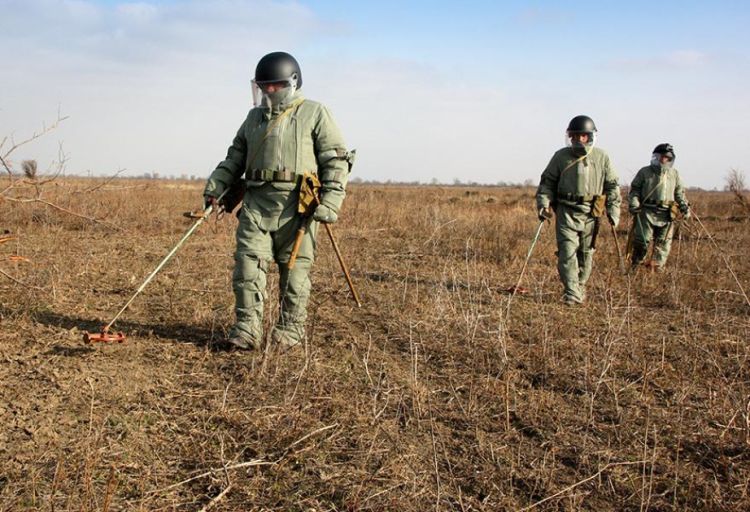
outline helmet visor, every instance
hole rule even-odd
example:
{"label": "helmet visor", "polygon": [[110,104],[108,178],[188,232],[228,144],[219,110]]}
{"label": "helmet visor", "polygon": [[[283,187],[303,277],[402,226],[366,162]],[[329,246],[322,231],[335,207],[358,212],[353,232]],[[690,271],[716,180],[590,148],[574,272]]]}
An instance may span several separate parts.
{"label": "helmet visor", "polygon": [[293,81],[274,81],[268,82],[254,83],[260,93],[259,100],[256,106],[274,109],[272,108],[282,107],[292,101],[296,88]]}
{"label": "helmet visor", "polygon": [[254,79],[251,81],[252,95],[252,101],[254,107],[259,107],[262,103],[263,97],[263,93],[261,89]]}

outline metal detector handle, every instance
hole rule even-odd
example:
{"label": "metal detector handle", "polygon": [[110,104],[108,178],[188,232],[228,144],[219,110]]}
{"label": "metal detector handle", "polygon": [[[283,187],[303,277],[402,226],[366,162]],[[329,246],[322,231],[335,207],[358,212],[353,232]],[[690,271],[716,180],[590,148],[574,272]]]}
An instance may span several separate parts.
{"label": "metal detector handle", "polygon": [[596,217],[594,220],[594,225],[591,240],[590,249],[592,252],[596,250],[596,244],[598,236],[600,229],[601,221],[601,217]]}
{"label": "metal detector handle", "polygon": [[290,270],[294,268],[299,251],[306,232],[312,219],[312,215],[301,218],[300,222],[300,226],[297,231],[293,247],[291,252],[289,261],[287,266]]}

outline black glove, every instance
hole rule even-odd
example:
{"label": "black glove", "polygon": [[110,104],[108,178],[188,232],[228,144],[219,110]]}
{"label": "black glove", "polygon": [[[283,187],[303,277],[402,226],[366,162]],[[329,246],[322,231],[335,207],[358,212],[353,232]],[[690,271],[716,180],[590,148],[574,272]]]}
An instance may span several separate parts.
{"label": "black glove", "polygon": [[552,217],[552,211],[550,207],[543,207],[545,208],[540,208],[538,211],[538,219],[541,221],[550,220]]}
{"label": "black glove", "polygon": [[216,197],[208,195],[204,195],[204,209],[209,208],[207,207],[212,206],[215,211],[218,207],[218,200]]}

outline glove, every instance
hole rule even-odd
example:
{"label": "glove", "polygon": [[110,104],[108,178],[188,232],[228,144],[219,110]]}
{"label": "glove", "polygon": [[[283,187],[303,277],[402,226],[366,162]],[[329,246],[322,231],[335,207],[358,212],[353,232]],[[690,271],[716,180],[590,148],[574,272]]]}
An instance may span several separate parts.
{"label": "glove", "polygon": [[212,206],[215,211],[218,207],[218,201],[216,197],[207,195],[204,195],[204,209],[209,208],[207,207]]}
{"label": "glove", "polygon": [[313,214],[313,219],[316,221],[325,223],[332,224],[336,222],[338,217],[337,213],[330,207],[323,204],[319,204],[316,208]]}
{"label": "glove", "polygon": [[539,209],[538,214],[538,218],[541,222],[542,221],[548,220],[552,218],[552,211],[550,207],[544,207]]}

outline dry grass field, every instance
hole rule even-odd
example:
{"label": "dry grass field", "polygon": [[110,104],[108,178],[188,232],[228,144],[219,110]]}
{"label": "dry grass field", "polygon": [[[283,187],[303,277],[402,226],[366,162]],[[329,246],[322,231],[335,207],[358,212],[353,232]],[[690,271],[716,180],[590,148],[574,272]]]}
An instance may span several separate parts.
{"label": "dry grass field", "polygon": [[[307,343],[290,353],[227,351],[220,342],[232,320],[231,274],[235,218],[207,222],[124,315],[116,327],[129,335],[126,344],[84,345],[81,333],[105,324],[191,224],[181,213],[198,207],[202,183],[116,180],[106,183],[62,178],[45,185],[45,198],[51,203],[105,223],[74,216],[44,204],[0,202],[0,233],[16,237],[0,247],[0,511],[243,510],[336,511],[515,510],[750,511],[750,310],[721,258],[726,256],[746,289],[750,287],[750,221],[735,197],[727,193],[694,193],[688,197],[721,248],[720,254],[696,223],[682,226],[666,273],[620,274],[610,230],[602,229],[586,306],[564,307],[555,265],[553,229],[546,225],[522,284],[530,293],[514,297],[507,319],[508,287],[515,283],[536,225],[532,189],[352,186],[340,221],[334,227],[365,305],[354,308],[325,232],[319,234]],[[623,246],[629,220],[626,213],[618,233]],[[273,287],[267,317],[271,323],[276,312]]]}

